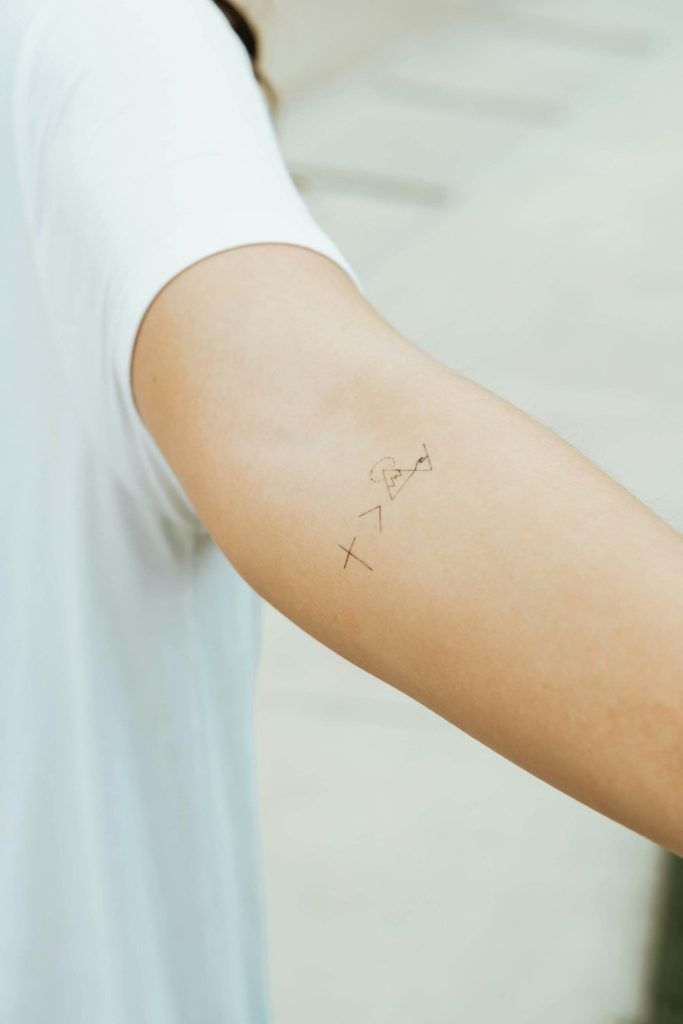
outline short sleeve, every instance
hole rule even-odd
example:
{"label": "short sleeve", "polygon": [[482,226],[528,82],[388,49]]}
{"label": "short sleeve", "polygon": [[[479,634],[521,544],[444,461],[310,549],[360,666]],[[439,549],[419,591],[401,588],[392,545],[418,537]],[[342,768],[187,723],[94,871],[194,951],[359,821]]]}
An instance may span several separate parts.
{"label": "short sleeve", "polygon": [[130,379],[130,362],[139,325],[154,296],[178,273],[204,257],[226,249],[259,242],[285,242],[314,249],[338,263],[360,287],[353,269],[312,217],[295,188],[281,156],[266,105],[241,41],[211,0],[23,0],[14,107],[17,158],[28,223],[50,327],[70,389],[98,451],[137,499],[188,525],[196,525],[196,513],[135,408]]}

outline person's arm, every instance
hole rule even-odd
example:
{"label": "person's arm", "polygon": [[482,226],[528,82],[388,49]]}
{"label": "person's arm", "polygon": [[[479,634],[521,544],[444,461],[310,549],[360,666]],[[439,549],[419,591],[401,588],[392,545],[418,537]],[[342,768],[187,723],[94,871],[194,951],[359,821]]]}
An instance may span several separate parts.
{"label": "person's arm", "polygon": [[419,701],[515,763],[585,803],[683,856],[683,543],[679,535],[561,439],[514,407],[427,356],[400,335],[364,300],[345,273],[324,256],[292,245],[256,245],[221,253],[186,270],[157,296],[139,331],[133,365],[135,403],[212,537],[243,577],[274,606],[330,648]]}

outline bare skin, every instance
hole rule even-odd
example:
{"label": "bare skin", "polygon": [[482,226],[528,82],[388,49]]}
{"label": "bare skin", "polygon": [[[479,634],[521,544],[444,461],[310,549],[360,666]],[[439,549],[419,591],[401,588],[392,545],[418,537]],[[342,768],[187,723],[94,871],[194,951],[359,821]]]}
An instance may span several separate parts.
{"label": "bare skin", "polygon": [[346,658],[398,688],[534,775],[683,856],[683,541],[677,533],[557,436],[505,402],[427,356],[400,335],[367,303],[344,272],[324,256],[293,245],[244,246],[209,258],[180,274],[154,301],[139,332],[133,363],[133,388],[138,409],[214,540],[248,583],[297,624]]}

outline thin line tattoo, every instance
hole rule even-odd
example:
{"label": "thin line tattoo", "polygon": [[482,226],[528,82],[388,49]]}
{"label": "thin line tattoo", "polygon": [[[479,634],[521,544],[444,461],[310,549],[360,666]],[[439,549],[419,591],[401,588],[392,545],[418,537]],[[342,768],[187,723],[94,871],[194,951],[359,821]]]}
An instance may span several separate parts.
{"label": "thin line tattoo", "polygon": [[353,558],[364,566],[370,571],[372,572],[373,568],[356,555],[352,551],[354,545],[357,538],[355,536],[348,548],[347,548],[340,544],[338,545],[342,550],[346,552],[346,558],[344,562],[343,568],[346,569],[350,557]]}
{"label": "thin line tattoo", "polygon": [[359,514],[359,518],[367,515],[372,512],[378,511],[378,523],[379,531],[382,532],[382,506],[378,504],[372,508],[363,512]]}
{"label": "thin line tattoo", "polygon": [[[429,472],[434,469],[426,444],[422,443],[423,453],[412,466],[406,467],[397,466],[394,457],[384,457],[377,462],[370,471],[370,480],[376,483],[384,484],[389,499],[392,503],[411,478],[418,472]],[[348,547],[340,544],[336,545],[346,554],[342,569],[346,570],[351,558],[358,562],[368,570],[372,572],[374,568],[352,551],[357,539],[356,535]],[[358,518],[362,518],[376,512],[378,513],[376,522],[380,533],[382,532],[382,504],[378,504],[358,514]]]}
{"label": "thin line tattoo", "polygon": [[432,471],[433,467],[425,443],[422,444],[424,454],[418,458],[412,467],[397,467],[395,460],[391,457],[385,457],[377,462],[370,471],[370,478],[373,482],[384,483],[390,500],[393,501],[406,484],[416,472]]}

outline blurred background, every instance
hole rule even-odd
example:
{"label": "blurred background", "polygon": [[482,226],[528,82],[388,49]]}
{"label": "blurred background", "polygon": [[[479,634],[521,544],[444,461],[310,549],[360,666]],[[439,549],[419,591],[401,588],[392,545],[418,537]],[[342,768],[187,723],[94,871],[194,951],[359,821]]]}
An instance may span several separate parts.
{"label": "blurred background", "polygon": [[[287,162],[315,215],[359,273],[368,297],[395,326],[435,356],[519,405],[570,441],[678,529],[683,531],[683,139],[683,10],[680,0],[419,0],[275,0],[247,5],[265,37],[265,67],[282,97],[278,127]],[[272,986],[276,1024],[683,1024],[683,863],[515,768],[413,701],[339,659],[268,608],[257,707]]]}

